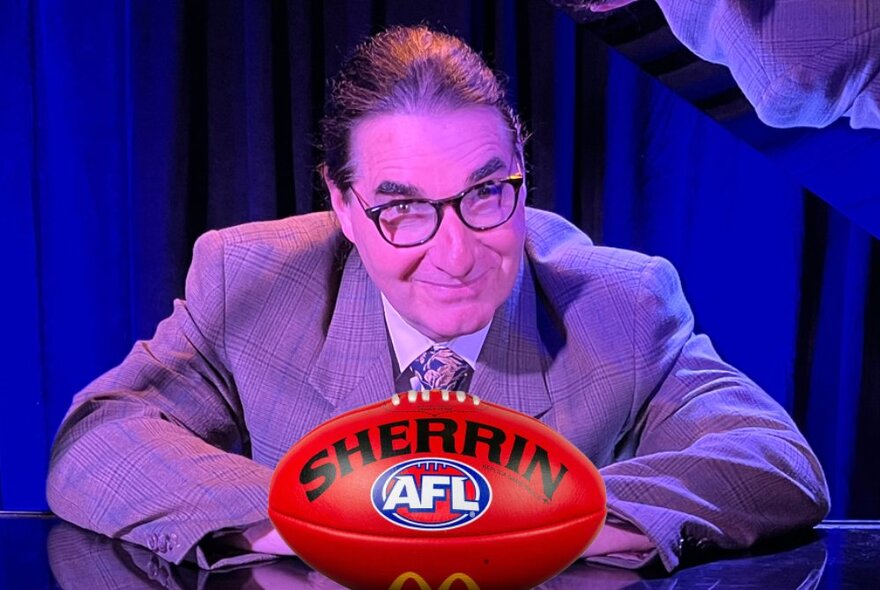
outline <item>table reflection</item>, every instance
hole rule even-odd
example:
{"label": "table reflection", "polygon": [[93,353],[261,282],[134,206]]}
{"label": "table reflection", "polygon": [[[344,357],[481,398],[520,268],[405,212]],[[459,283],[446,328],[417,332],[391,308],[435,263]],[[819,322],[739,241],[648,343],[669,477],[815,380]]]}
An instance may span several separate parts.
{"label": "table reflection", "polygon": [[[98,588],[152,588],[187,589],[241,588],[250,589],[281,588],[339,589],[343,587],[313,571],[296,559],[284,559],[222,571],[204,571],[190,564],[174,565],[142,547],[104,537],[59,521],[49,531],[46,542],[49,565],[59,587],[68,590],[94,590]],[[821,587],[838,587],[842,581],[839,575],[833,580],[823,577],[828,559],[829,535],[811,533],[771,552],[755,552],[686,568],[669,577],[657,571],[636,572],[580,563],[574,565],[562,574],[539,587],[544,590],[584,588],[607,590],[650,588],[677,589],[683,588],[794,589],[803,590]],[[868,544],[875,553],[880,531],[873,531]]]}

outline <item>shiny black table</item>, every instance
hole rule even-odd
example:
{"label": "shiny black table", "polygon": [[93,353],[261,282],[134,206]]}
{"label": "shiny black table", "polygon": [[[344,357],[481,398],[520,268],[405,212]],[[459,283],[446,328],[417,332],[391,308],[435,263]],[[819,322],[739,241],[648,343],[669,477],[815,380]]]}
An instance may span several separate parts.
{"label": "shiny black table", "polygon": [[[175,566],[143,548],[85,531],[48,515],[0,512],[0,589],[28,589],[51,588],[98,590],[106,588],[121,589],[150,588],[195,589],[233,588],[294,588],[337,589],[341,587],[294,559],[281,559],[256,566],[217,572],[200,570],[190,565]],[[880,521],[827,521],[816,529],[757,547],[748,552],[715,556],[715,561],[688,566],[670,575],[656,568],[635,572],[577,563],[539,588],[549,590],[585,588],[600,590],[635,589],[776,590],[839,589],[880,590]]]}

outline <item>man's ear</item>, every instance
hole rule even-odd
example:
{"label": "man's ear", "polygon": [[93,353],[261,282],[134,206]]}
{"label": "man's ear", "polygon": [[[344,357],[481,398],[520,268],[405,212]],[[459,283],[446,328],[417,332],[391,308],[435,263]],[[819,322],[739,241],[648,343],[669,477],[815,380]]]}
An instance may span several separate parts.
{"label": "man's ear", "polygon": [[329,176],[326,164],[321,164],[320,171],[323,180],[330,196],[331,205],[336,215],[343,233],[349,241],[353,242],[350,216],[352,211],[350,203],[345,200],[343,192],[334,182]]}

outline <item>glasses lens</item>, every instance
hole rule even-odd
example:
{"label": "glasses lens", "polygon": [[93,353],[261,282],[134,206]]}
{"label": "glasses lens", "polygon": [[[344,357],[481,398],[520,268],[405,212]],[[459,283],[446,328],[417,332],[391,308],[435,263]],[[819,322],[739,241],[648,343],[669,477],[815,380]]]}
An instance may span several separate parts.
{"label": "glasses lens", "polygon": [[390,242],[396,245],[407,245],[416,244],[428,238],[434,230],[436,223],[436,211],[429,203],[411,202],[393,206],[383,210],[379,217],[380,226],[383,234]]}
{"label": "glasses lens", "polygon": [[467,193],[461,203],[461,212],[464,219],[470,226],[482,229],[492,228],[505,222],[511,216],[516,204],[516,190],[513,185],[507,182],[490,182],[477,187]]}

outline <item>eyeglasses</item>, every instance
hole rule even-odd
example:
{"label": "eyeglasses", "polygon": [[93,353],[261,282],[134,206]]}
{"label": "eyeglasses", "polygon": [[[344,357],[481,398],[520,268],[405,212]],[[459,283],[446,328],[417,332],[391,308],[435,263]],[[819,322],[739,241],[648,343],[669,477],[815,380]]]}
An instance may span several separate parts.
{"label": "eyeglasses", "polygon": [[378,206],[368,207],[361,195],[351,186],[349,187],[356,196],[368,218],[373,221],[382,237],[390,244],[399,247],[411,247],[423,244],[433,238],[439,228],[446,205],[452,206],[461,221],[471,230],[484,231],[498,227],[510,219],[517,206],[520,189],[523,183],[523,175],[518,173],[505,178],[483,181],[453,196],[438,200],[411,198],[393,200]]}

